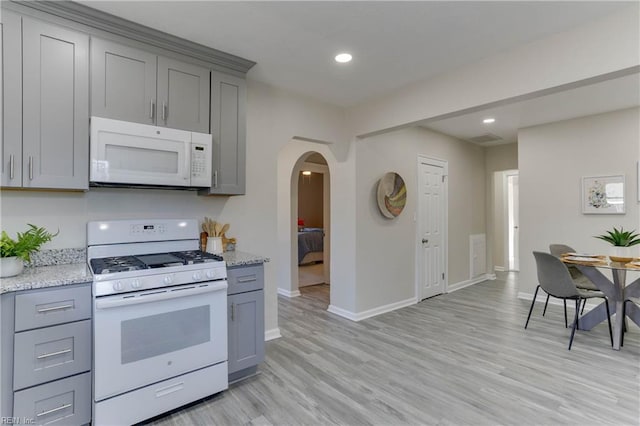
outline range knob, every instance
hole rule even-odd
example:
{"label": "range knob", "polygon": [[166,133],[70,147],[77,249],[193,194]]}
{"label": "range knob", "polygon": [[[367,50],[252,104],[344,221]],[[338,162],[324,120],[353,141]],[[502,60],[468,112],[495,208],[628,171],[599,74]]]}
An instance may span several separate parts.
{"label": "range knob", "polygon": [[141,284],[139,280],[138,279],[134,279],[131,283],[131,287],[135,289],[137,289],[141,287]]}
{"label": "range knob", "polygon": [[167,285],[172,283],[172,281],[173,281],[171,276],[165,276],[163,280],[164,283],[167,284]]}
{"label": "range knob", "polygon": [[210,279],[215,278],[215,274],[214,270],[207,270],[206,273],[206,277]]}
{"label": "range knob", "polygon": [[201,272],[197,271],[199,272],[195,272],[192,277],[194,281],[200,281],[202,279],[202,275]]}
{"label": "range knob", "polygon": [[115,281],[112,286],[114,291],[122,291],[124,286],[123,285],[121,281]]}

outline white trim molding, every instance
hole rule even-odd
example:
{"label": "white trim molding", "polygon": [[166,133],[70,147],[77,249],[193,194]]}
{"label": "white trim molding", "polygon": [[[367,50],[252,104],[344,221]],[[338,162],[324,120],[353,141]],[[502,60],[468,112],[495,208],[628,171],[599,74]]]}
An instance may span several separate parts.
{"label": "white trim molding", "polygon": [[505,267],[501,266],[494,266],[494,271],[500,272],[504,272],[506,271]]}
{"label": "white trim molding", "polygon": [[488,280],[496,280],[496,274],[484,274],[479,276],[472,279],[459,282],[448,286],[447,289],[447,294],[467,287]]}
{"label": "white trim molding", "polygon": [[281,332],[280,334],[280,330],[278,327],[273,329],[267,330],[265,332],[265,341],[268,341],[277,339],[282,337]]}
{"label": "white trim molding", "polygon": [[299,290],[291,291],[285,289],[279,288],[278,288],[277,292],[279,293],[277,294],[290,298],[302,296]]}
{"label": "white trim molding", "polygon": [[403,300],[364,311],[358,313],[354,313],[337,307],[333,305],[329,305],[327,311],[331,313],[335,314],[356,322],[382,314],[406,307],[417,303],[416,298],[408,298],[410,299]]}

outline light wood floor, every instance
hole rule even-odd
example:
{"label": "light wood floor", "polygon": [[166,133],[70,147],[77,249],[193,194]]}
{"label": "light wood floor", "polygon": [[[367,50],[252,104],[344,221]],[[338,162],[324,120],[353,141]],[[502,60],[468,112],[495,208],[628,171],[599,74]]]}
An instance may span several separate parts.
{"label": "light wood floor", "polygon": [[283,338],[267,342],[266,360],[260,367],[260,375],[231,386],[229,390],[152,422],[156,425],[471,425],[640,425],[640,332],[632,322],[621,352],[611,350],[606,325],[601,324],[590,332],[578,332],[571,351],[566,350],[570,330],[564,328],[562,306],[550,306],[545,317],[541,316],[542,305],[536,306],[528,330],[523,329],[529,303],[516,298],[516,286],[510,277],[482,283],[399,310],[355,323],[326,312],[313,297],[279,298],[279,324]]}

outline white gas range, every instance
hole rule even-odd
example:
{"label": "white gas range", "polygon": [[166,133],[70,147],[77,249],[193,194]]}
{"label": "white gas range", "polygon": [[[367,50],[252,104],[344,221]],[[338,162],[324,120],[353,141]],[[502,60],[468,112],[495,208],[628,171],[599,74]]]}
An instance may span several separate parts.
{"label": "white gas range", "polygon": [[226,266],[221,257],[200,251],[198,225],[196,220],[155,219],[138,220],[98,221],[88,223],[88,262],[93,274],[94,344],[94,398],[93,425],[133,424],[228,388],[227,353]]}

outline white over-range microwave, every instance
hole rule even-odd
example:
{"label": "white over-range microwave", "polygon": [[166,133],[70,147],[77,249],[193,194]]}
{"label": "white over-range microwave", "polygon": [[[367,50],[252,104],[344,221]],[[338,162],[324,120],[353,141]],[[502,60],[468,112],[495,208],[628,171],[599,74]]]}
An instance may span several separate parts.
{"label": "white over-range microwave", "polygon": [[199,188],[211,186],[212,154],[212,136],[207,134],[97,117],[91,117],[90,160],[90,181],[93,186],[133,186]]}

